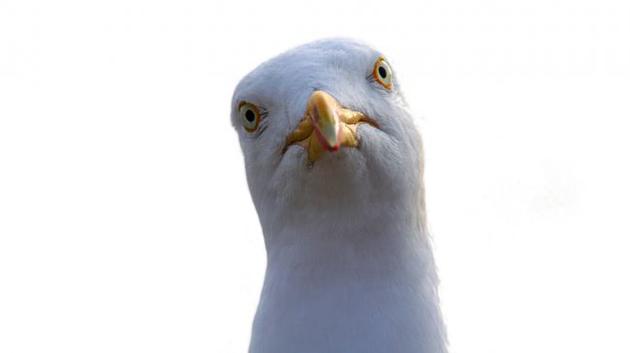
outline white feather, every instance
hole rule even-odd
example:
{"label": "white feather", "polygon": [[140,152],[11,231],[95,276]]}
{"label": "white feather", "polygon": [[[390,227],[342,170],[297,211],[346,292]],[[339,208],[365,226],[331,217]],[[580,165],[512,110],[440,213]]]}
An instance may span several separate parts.
{"label": "white feather", "polygon": [[[250,347],[250,353],[287,353],[362,352],[432,353],[446,352],[445,333],[438,303],[436,271],[424,219],[424,205],[422,143],[413,121],[404,104],[395,73],[393,91],[385,90],[369,79],[375,60],[382,54],[363,44],[343,38],[313,42],[291,50],[262,64],[241,81],[235,91],[232,104],[232,122],[238,132],[244,156],[248,183],[264,234],[267,253],[267,268],[259,305],[254,322]],[[303,116],[308,96],[317,89],[330,93],[344,106],[364,113],[378,122],[379,129],[363,124],[358,127],[359,148],[344,148],[334,153],[327,153],[312,166],[308,166],[306,152],[301,146],[291,146],[283,155],[282,150],[285,139]],[[242,127],[237,108],[242,100],[262,106],[268,113],[263,123],[264,131],[259,134],[248,133]]]}

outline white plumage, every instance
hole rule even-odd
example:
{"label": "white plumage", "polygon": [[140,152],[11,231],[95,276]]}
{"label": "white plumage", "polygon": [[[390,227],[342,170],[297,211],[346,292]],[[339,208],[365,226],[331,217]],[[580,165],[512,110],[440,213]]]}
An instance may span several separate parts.
{"label": "white plumage", "polygon": [[[249,353],[429,353],[446,352],[445,334],[438,303],[436,270],[425,224],[422,145],[420,137],[403,100],[396,75],[393,71],[381,71],[375,64],[383,54],[363,44],[345,38],[313,42],[291,50],[260,65],[238,84],[232,100],[232,122],[238,133],[244,157],[248,183],[264,234],[267,253],[267,268],[259,305],[253,327]],[[294,136],[302,121],[307,124],[312,138],[292,143],[288,136]],[[364,119],[358,122],[345,117],[344,112],[359,112]],[[325,143],[321,136],[342,142],[339,150]],[[315,92],[321,92],[326,101],[315,101],[313,110],[309,108]],[[346,130],[333,131],[330,138],[326,129],[338,123]],[[355,149],[342,138],[359,140]],[[384,78],[389,79],[390,87],[384,84]]]}

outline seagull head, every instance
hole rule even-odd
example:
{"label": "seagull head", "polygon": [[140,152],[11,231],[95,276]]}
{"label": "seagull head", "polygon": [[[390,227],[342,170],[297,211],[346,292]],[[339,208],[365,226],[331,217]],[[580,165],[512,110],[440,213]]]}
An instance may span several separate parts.
{"label": "seagull head", "polygon": [[420,137],[404,102],[398,79],[392,66],[384,54],[362,43],[346,39],[327,39],[306,44],[288,51],[263,63],[243,78],[236,87],[232,101],[231,121],[238,134],[244,157],[248,183],[252,197],[264,227],[268,217],[334,222],[337,216],[348,217],[348,210],[354,210],[355,217],[375,216],[386,207],[407,207],[400,202],[417,198],[421,183],[422,154]]}

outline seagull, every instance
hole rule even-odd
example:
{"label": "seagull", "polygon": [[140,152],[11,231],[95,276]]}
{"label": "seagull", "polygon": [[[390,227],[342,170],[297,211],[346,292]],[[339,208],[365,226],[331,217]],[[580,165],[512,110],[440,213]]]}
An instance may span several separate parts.
{"label": "seagull", "polygon": [[446,335],[439,303],[436,268],[426,224],[423,179],[423,149],[420,135],[401,92],[399,80],[390,62],[382,53],[359,41],[335,38],[315,41],[292,49],[259,65],[238,83],[231,102],[231,122],[237,133],[243,155],[248,186],[263,231],[267,258],[265,277],[251,332],[249,353],[447,353]]}

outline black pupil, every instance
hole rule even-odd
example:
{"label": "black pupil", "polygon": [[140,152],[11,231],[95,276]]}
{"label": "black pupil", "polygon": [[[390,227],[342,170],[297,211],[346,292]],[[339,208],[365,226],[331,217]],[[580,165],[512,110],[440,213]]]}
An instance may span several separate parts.
{"label": "black pupil", "polygon": [[387,70],[382,66],[381,65],[378,69],[378,71],[379,75],[383,78],[386,78],[387,76]]}
{"label": "black pupil", "polygon": [[255,115],[253,111],[248,109],[245,114],[246,120],[250,122],[253,122],[255,119]]}

